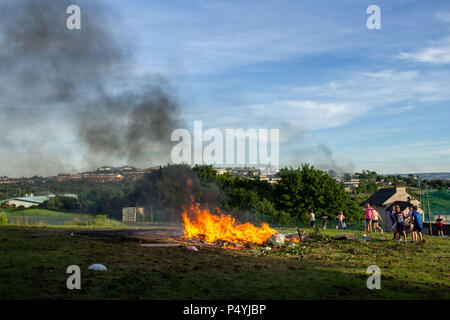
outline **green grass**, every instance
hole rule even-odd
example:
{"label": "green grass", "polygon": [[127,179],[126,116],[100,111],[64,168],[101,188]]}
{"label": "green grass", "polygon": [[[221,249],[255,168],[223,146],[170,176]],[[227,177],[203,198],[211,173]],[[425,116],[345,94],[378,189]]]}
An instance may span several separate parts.
{"label": "green grass", "polygon": [[21,215],[30,216],[40,216],[59,217],[69,217],[75,215],[79,215],[75,213],[70,213],[55,211],[48,210],[44,209],[32,208],[31,209],[27,209],[15,211],[8,212],[8,216],[23,216]]}
{"label": "green grass", "polygon": [[6,215],[8,218],[8,224],[31,226],[43,226],[60,228],[61,227],[95,227],[128,228],[130,227],[116,220],[107,218],[107,215],[92,215],[76,213],[71,213],[55,211],[37,208],[32,208],[21,210],[8,212]]}
{"label": "green grass", "polygon": [[[136,242],[69,235],[74,229],[2,226],[0,230],[0,296],[4,299],[450,299],[450,247],[448,238],[426,237],[426,244],[397,244],[391,241],[392,234],[377,234],[373,237],[379,240],[368,242],[331,240],[331,236],[344,231],[330,230],[320,237],[294,249],[265,250],[234,250],[202,247],[198,252],[189,251],[182,247],[155,248],[139,247]],[[80,265],[82,290],[67,290],[66,285],[66,268],[73,264]],[[381,290],[368,290],[366,286],[366,268],[373,263],[381,268]],[[87,267],[93,263],[101,263],[109,267],[107,272],[88,271]],[[361,232],[352,232],[358,237]],[[380,241],[381,237],[390,241]]]}

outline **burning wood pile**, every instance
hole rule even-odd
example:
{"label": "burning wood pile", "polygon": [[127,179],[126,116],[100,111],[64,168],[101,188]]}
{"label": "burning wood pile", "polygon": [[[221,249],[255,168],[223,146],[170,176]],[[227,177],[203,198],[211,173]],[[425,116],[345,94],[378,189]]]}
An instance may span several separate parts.
{"label": "burning wood pile", "polygon": [[296,243],[300,242],[300,234],[280,234],[274,229],[270,228],[267,223],[263,223],[258,227],[250,223],[239,224],[231,215],[222,214],[218,208],[216,214],[211,213],[209,209],[202,209],[199,204],[194,201],[193,197],[191,197],[191,204],[189,208],[184,208],[182,215],[184,230],[184,237],[187,242],[195,244],[205,244],[227,248],[251,248],[264,245],[277,246],[281,246],[290,243]]}

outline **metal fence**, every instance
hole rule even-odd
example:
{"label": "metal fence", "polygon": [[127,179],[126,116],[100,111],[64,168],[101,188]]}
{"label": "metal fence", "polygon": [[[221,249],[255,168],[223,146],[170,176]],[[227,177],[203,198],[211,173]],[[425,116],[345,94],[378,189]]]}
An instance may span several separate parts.
{"label": "metal fence", "polygon": [[[226,215],[230,214],[238,224],[250,223],[259,227],[262,223],[266,223],[273,228],[293,228],[297,227],[302,228],[306,228],[311,227],[309,222],[305,223],[296,217],[281,217],[257,214],[252,212],[246,211],[248,212],[238,212],[228,213],[224,212],[223,214]],[[152,218],[146,217],[146,222],[161,223],[166,223],[181,224],[182,222],[180,212],[171,212],[154,210]],[[346,223],[345,229],[350,230],[363,230],[363,227],[362,223]],[[326,222],[327,228],[336,229],[338,222],[337,220],[329,219]],[[324,224],[323,219],[316,219],[316,227],[322,228]]]}
{"label": "metal fence", "polygon": [[[58,226],[65,225],[96,225],[96,217],[80,214],[45,211],[50,214],[41,213],[42,211],[31,209],[27,210],[19,210],[6,212],[7,214],[8,224],[21,225],[54,225]],[[231,214],[237,223],[251,223],[259,227],[262,223],[266,223],[273,228],[310,228],[310,222],[304,222],[300,219],[296,217],[281,217],[257,214],[248,211],[246,212],[236,212]],[[145,226],[149,224],[161,224],[182,225],[182,220],[180,212],[175,210],[153,210],[150,214],[146,214],[144,221],[125,223],[109,218],[111,221],[131,226]],[[346,230],[363,230],[363,225],[359,223],[346,223]],[[336,229],[338,224],[338,220],[327,219],[326,226],[329,229]],[[321,219],[316,219],[315,224],[317,228],[323,228],[325,222]]]}
{"label": "metal fence", "polygon": [[52,225],[56,226],[67,225],[84,225],[95,224],[95,216],[80,215],[71,213],[59,212],[53,212],[49,210],[45,210],[43,214],[39,209],[27,209],[21,210],[5,211],[7,218],[7,223],[11,225]]}
{"label": "metal fence", "polygon": [[431,222],[434,223],[437,218],[441,216],[446,224],[450,224],[450,206],[447,205],[450,201],[450,191],[445,189],[437,190],[428,190],[424,189],[424,194],[422,197],[422,205],[425,215],[425,222],[429,222],[431,217]]}
{"label": "metal fence", "polygon": [[61,217],[39,216],[31,216],[25,215],[23,216],[7,216],[8,220],[8,224],[19,225],[68,225],[73,224],[71,225],[79,224],[83,221],[87,223],[90,219],[76,219],[68,217]]}

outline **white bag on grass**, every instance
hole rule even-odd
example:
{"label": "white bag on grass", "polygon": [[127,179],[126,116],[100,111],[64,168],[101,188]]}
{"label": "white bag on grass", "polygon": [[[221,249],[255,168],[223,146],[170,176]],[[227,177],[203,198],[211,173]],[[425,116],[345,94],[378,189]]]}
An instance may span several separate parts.
{"label": "white bag on grass", "polygon": [[108,271],[107,270],[106,266],[102,265],[104,264],[93,264],[89,266],[88,269],[89,270]]}

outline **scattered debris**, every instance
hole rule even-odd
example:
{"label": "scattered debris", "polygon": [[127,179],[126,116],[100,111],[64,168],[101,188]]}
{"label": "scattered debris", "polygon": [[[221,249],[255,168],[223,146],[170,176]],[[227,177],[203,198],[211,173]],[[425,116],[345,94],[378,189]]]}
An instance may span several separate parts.
{"label": "scattered debris", "polygon": [[103,264],[93,264],[89,266],[88,269],[89,270],[106,271],[107,271],[106,265],[105,267]]}
{"label": "scattered debris", "polygon": [[363,242],[365,242],[371,239],[369,238],[371,237],[366,236],[368,235],[363,234],[363,235],[359,240]]}
{"label": "scattered debris", "polygon": [[300,238],[299,234],[295,233],[290,233],[292,234],[286,234],[285,236],[285,240],[287,241],[300,242]]}
{"label": "scattered debris", "polygon": [[336,235],[334,239],[337,240],[354,240],[354,235],[350,234],[338,234],[340,235]]}
{"label": "scattered debris", "polygon": [[272,249],[271,247],[267,246],[268,247],[264,247],[263,249],[269,251]]}
{"label": "scattered debris", "polygon": [[192,251],[199,251],[197,247],[193,246],[186,246],[186,249]]}
{"label": "scattered debris", "polygon": [[304,241],[309,239],[312,237],[308,234],[304,235],[302,235],[301,241],[304,242]]}
{"label": "scattered debris", "polygon": [[283,246],[285,242],[285,235],[280,233],[275,233],[277,234],[274,234],[266,241],[273,246]]}
{"label": "scattered debris", "polygon": [[152,243],[140,244],[142,243],[138,244],[143,247],[171,247],[180,246],[183,244],[179,243],[175,243],[175,242],[173,243]]}
{"label": "scattered debris", "polygon": [[291,248],[296,247],[296,244],[292,242],[288,244],[287,247],[287,248]]}

